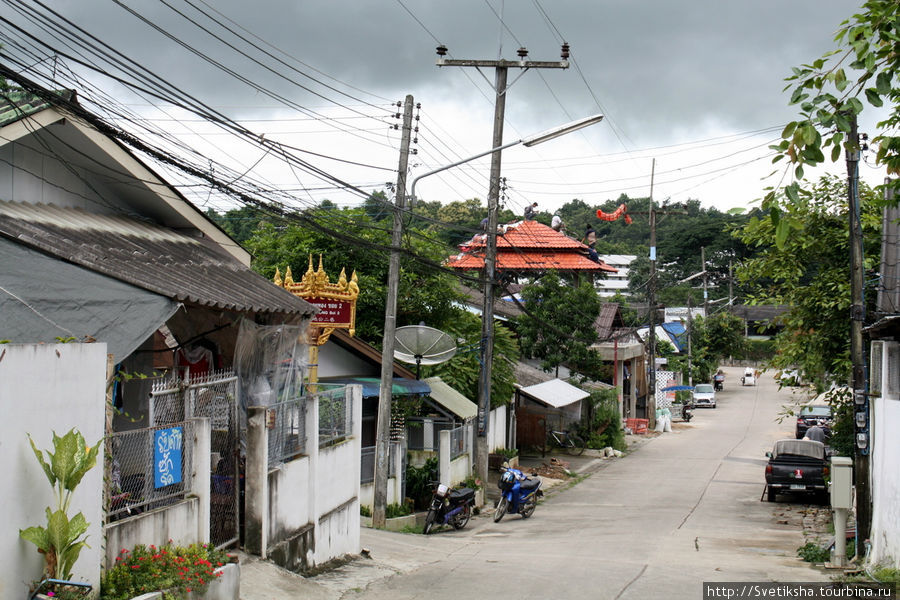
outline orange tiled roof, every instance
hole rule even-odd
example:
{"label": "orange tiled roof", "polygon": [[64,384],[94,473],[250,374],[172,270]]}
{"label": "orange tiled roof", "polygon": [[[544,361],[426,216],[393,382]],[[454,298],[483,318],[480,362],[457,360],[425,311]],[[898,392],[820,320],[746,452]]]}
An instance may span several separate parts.
{"label": "orange tiled roof", "polygon": [[[597,263],[591,260],[586,256],[577,252],[561,252],[533,251],[510,249],[504,252],[498,248],[496,263],[496,270],[555,270],[604,271],[614,273],[618,270],[604,263]],[[484,265],[483,253],[463,253],[448,258],[447,267],[469,270],[483,269]]]}
{"label": "orange tiled roof", "polygon": [[[598,263],[591,260],[587,255],[588,246],[536,221],[527,220],[505,226],[505,232],[497,237],[497,270],[527,270],[602,271],[616,273],[618,270],[602,262]],[[471,241],[460,246],[463,252],[448,259],[446,265],[452,268],[467,270],[475,270],[484,268],[484,251],[486,243],[486,236],[482,234],[473,237]]]}

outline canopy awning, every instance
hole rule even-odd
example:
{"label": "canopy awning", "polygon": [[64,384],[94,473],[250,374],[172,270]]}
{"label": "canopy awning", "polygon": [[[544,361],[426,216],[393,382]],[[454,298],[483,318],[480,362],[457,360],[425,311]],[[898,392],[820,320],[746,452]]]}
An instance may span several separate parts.
{"label": "canopy awning", "polygon": [[545,382],[522,388],[520,388],[520,392],[541,403],[554,408],[562,408],[589,397],[589,393],[577,387],[571,385],[559,379],[553,379]]}
{"label": "canopy awning", "polygon": [[694,391],[694,386],[678,385],[673,385],[661,389],[661,391],[666,392],[689,391]]}
{"label": "canopy awning", "polygon": [[[432,390],[426,381],[405,378],[393,377],[392,396],[417,395],[428,395]],[[339,378],[335,379],[321,380],[320,383],[325,384],[339,384],[346,385],[357,384],[362,385],[364,398],[375,397],[379,397],[380,393],[381,379],[373,377],[358,377],[354,378]]]}
{"label": "canopy awning", "polygon": [[424,380],[431,389],[429,396],[450,412],[462,419],[469,419],[477,416],[477,405],[467,398],[462,394],[447,384],[439,377],[432,377]]}

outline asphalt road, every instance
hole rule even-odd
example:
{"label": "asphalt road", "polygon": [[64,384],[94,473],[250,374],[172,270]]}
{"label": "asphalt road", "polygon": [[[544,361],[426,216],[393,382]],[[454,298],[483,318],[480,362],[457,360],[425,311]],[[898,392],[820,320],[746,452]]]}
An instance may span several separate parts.
{"label": "asphalt road", "polygon": [[363,530],[363,546],[369,549],[373,560],[360,560],[333,572],[306,581],[306,597],[386,599],[531,598],[639,599],[652,598],[702,599],[702,582],[825,581],[828,575],[798,560],[795,550],[804,543],[798,522],[784,518],[785,506],[759,501],[763,492],[765,455],[776,439],[792,436],[792,422],[775,422],[782,405],[793,400],[789,391],[780,391],[770,375],[763,375],[757,386],[741,387],[739,369],[728,369],[725,390],[717,395],[717,409],[696,409],[694,420],[644,443],[623,459],[612,459],[578,484],[550,494],[529,519],[509,515],[496,525],[486,514],[473,519],[463,531],[446,530],[427,536]]}

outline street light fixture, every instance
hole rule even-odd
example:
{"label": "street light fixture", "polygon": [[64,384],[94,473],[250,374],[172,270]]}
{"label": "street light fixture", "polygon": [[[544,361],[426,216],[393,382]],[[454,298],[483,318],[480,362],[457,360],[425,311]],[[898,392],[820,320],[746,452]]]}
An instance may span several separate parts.
{"label": "street light fixture", "polygon": [[410,202],[415,204],[416,198],[415,188],[418,181],[424,178],[510,147],[521,144],[527,147],[531,147],[600,122],[603,118],[603,114],[597,114],[556,127],[537,134],[516,140],[433,170],[422,174],[413,179],[410,190]]}

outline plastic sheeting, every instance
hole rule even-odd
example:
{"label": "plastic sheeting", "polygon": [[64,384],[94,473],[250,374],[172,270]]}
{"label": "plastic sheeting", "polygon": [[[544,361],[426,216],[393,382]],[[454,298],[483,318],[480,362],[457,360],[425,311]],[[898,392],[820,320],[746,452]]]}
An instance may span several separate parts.
{"label": "plastic sheeting", "polygon": [[299,325],[279,325],[265,326],[243,319],[240,324],[234,358],[234,369],[239,379],[239,399],[244,410],[250,406],[268,406],[277,402],[295,399],[301,397],[304,374],[308,366],[307,353],[307,344],[303,343],[307,328],[306,323]]}
{"label": "plastic sheeting", "polygon": [[16,342],[56,342],[58,338],[74,338],[80,341],[92,339],[107,344],[107,351],[120,361],[129,355],[173,315],[179,307],[179,302],[46,255],[0,237],[0,254],[3,266],[0,270],[0,338]]}

